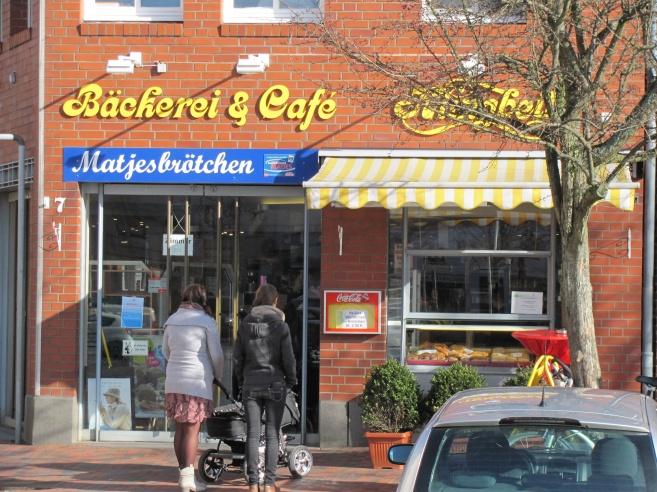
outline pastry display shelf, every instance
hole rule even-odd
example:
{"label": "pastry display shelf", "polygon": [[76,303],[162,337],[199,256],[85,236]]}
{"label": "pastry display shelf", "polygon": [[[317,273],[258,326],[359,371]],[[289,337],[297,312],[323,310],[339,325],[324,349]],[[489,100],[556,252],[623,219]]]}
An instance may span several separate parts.
{"label": "pastry display shelf", "polygon": [[[458,361],[463,365],[470,365],[480,367],[527,367],[532,365],[532,363],[528,361],[518,362],[492,362],[481,360],[472,360],[470,361],[462,360]],[[406,364],[410,366],[449,366],[454,364],[457,362],[427,360],[407,359]]]}
{"label": "pastry display shelf", "polygon": [[541,329],[546,327],[533,326],[523,327],[515,325],[488,325],[466,324],[407,324],[405,326],[407,330],[434,331],[460,331],[483,332],[510,332],[527,331]]}

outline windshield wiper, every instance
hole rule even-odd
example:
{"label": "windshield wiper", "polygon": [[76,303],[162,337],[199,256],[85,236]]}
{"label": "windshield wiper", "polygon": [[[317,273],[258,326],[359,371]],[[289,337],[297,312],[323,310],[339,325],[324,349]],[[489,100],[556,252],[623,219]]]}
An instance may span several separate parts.
{"label": "windshield wiper", "polygon": [[507,417],[499,420],[499,425],[516,425],[520,424],[527,425],[550,425],[554,426],[557,425],[566,426],[583,427],[581,423],[577,419],[546,417]]}

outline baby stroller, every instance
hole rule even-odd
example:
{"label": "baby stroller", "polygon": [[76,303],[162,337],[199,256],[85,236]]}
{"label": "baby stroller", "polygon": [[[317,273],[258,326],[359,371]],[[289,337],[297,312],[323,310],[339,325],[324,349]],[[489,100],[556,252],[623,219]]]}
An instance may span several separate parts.
{"label": "baby stroller", "polygon": [[[218,481],[225,470],[229,467],[235,468],[246,476],[246,438],[247,432],[245,412],[241,403],[236,401],[219,381],[215,381],[232,403],[218,407],[206,421],[207,432],[210,437],[219,439],[216,449],[206,450],[200,457],[198,463],[198,469],[200,476],[205,482],[212,483]],[[288,443],[293,439],[284,434],[283,429],[292,425],[298,424],[300,420],[300,414],[295,395],[292,391],[288,391],[279,436],[278,467],[288,467],[293,478],[302,478],[310,472],[313,464],[313,458],[310,451],[306,446],[300,445],[288,447]],[[264,425],[260,440],[258,465],[259,473],[259,482],[264,482],[264,467],[265,440]],[[230,448],[230,452],[219,449],[223,442]]]}

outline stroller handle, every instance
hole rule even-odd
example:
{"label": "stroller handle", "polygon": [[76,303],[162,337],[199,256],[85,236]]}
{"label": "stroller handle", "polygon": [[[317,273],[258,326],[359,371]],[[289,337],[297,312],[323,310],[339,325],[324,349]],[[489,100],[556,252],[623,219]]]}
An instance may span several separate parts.
{"label": "stroller handle", "polygon": [[238,403],[232,396],[226,387],[221,381],[214,377],[213,382],[213,383],[217,385],[231,402],[231,403],[238,404]]}

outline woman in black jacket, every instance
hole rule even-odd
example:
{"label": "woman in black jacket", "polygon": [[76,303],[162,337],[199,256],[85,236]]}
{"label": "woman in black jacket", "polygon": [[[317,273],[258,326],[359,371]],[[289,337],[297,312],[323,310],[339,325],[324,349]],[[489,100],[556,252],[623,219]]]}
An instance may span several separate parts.
{"label": "woman in black jacket", "polygon": [[275,492],[275,475],[278,459],[279,433],[287,391],[297,384],[296,373],[296,363],[291,341],[289,328],[285,321],[284,313],[276,307],[278,296],[277,288],[270,284],[263,284],[257,289],[252,310],[244,319],[239,328],[234,353],[234,368],[239,388],[242,392],[243,402],[247,417],[247,472],[250,492],[258,492],[258,451],[261,428],[262,412],[266,414],[265,432],[266,442],[264,492]]}

